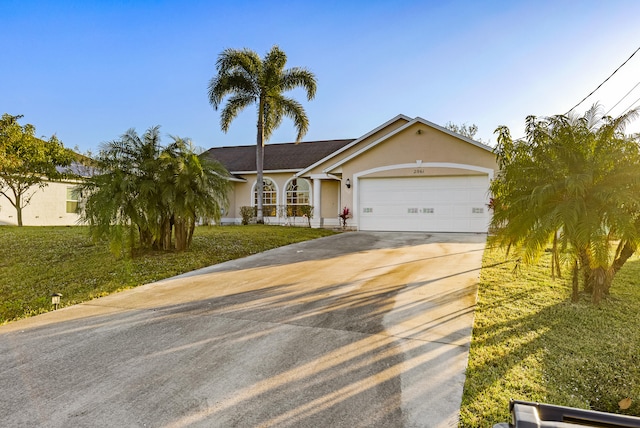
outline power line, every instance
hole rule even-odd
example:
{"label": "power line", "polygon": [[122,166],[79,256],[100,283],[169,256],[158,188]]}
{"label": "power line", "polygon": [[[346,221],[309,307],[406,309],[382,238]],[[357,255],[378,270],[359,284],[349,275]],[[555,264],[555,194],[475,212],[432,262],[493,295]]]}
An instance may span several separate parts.
{"label": "power line", "polygon": [[623,96],[618,102],[605,113],[605,116],[608,116],[611,111],[631,93],[634,89],[640,85],[640,80],[636,85]]}
{"label": "power line", "polygon": [[640,98],[639,98],[633,102],[628,108],[623,111],[620,115],[621,116],[631,109],[634,105],[640,101]]}
{"label": "power line", "polygon": [[605,83],[633,57],[639,50],[640,52],[640,47],[638,47],[624,63],[623,63],[608,77],[590,93],[579,102],[566,113],[567,115],[592,95]]}

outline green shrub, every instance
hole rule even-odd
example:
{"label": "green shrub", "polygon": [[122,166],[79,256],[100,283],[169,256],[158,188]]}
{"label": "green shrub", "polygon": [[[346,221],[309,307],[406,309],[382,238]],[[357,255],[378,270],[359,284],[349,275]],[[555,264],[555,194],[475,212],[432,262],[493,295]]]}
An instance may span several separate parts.
{"label": "green shrub", "polygon": [[241,206],[240,211],[242,219],[242,223],[243,225],[247,225],[254,221],[257,216],[257,207],[247,206]]}
{"label": "green shrub", "polygon": [[299,213],[304,217],[306,217],[308,224],[309,227],[311,227],[311,220],[313,216],[313,206],[309,205],[302,205],[298,207],[298,209]]}

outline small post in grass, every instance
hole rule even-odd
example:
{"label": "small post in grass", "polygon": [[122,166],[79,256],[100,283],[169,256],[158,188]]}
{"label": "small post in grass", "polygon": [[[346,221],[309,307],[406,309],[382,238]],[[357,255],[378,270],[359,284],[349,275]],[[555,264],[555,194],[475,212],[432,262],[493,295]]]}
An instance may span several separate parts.
{"label": "small post in grass", "polygon": [[62,296],[62,294],[58,293],[53,293],[52,295],[51,293],[52,303],[54,306],[54,310],[57,310],[60,303],[60,299]]}

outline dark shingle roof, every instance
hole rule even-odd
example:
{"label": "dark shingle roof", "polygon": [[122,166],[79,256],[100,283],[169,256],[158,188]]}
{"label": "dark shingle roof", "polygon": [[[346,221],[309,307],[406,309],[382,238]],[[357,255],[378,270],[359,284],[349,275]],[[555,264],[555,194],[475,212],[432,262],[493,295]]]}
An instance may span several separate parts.
{"label": "dark shingle roof", "polygon": [[[294,143],[266,144],[264,151],[264,171],[302,169],[307,167],[354,141],[354,139],[344,139],[340,140],[332,140]],[[226,169],[232,173],[254,171],[256,170],[256,145],[240,146],[212,148],[205,152],[203,156],[217,160],[224,165]]]}

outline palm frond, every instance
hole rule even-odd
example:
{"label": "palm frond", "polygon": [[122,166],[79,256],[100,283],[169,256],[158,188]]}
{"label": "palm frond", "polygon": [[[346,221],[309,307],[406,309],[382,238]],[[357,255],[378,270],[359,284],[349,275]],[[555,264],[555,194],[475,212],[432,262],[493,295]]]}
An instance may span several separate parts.
{"label": "palm frond", "polygon": [[254,103],[256,98],[250,94],[244,94],[240,93],[232,96],[228,99],[227,103],[221,113],[220,123],[222,131],[227,132],[231,123],[244,108]]}
{"label": "palm frond", "polygon": [[315,96],[317,87],[316,76],[306,68],[294,67],[283,72],[281,80],[281,84],[282,90],[286,91],[301,87],[306,91],[308,101],[312,100]]}

